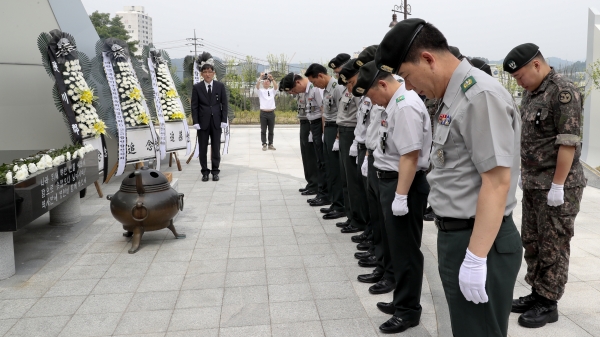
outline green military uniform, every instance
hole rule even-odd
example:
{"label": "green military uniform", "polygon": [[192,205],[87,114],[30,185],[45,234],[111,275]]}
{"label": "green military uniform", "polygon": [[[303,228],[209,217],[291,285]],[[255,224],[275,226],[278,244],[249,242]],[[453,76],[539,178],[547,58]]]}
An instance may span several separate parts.
{"label": "green military uniform", "polygon": [[332,203],[330,209],[344,213],[343,184],[340,175],[340,169],[339,150],[333,151],[333,146],[338,134],[338,128],[336,122],[338,110],[338,103],[341,98],[344,87],[338,84],[334,78],[331,78],[323,94],[323,115],[325,119],[323,148],[327,178],[327,184],[329,192],[329,199]]}
{"label": "green military uniform", "polygon": [[[523,191],[522,210],[523,214],[521,234],[527,265],[525,280],[538,294],[549,300],[558,301],[562,296],[567,282],[570,250],[570,241],[574,233],[575,218],[579,211],[583,190],[586,184],[582,166],[579,160],[581,152],[582,100],[579,91],[570,81],[558,74],[552,69],[537,89],[531,92],[525,91],[522,102],[521,158]],[[557,207],[547,206],[548,195],[554,176],[557,163],[558,150],[561,145],[572,146],[576,148],[573,162],[564,185],[564,204]]]}
{"label": "green military uniform", "polygon": [[308,120],[306,117],[306,102],[305,93],[299,93],[297,99],[298,114],[297,117],[300,123],[300,147],[303,166],[305,179],[307,182],[306,189],[310,191],[318,191],[318,174],[316,160],[316,155],[311,144],[309,143],[310,125]]}

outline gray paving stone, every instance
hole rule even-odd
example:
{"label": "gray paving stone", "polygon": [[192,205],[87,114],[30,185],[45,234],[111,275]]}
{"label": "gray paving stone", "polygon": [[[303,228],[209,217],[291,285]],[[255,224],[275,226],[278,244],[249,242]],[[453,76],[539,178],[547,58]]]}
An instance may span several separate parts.
{"label": "gray paving stone", "polygon": [[219,333],[219,328],[215,328],[213,329],[192,330],[180,331],[170,331],[164,336],[167,337],[196,337],[200,336],[205,337],[218,337]]}
{"label": "gray paving stone", "polygon": [[122,317],[114,333],[115,334],[142,334],[149,333],[166,332],[173,312],[172,310],[159,310],[155,311],[126,312]]}
{"label": "gray paving stone", "polygon": [[143,278],[137,290],[139,292],[145,292],[168,291],[177,291],[181,289],[182,283],[184,279],[184,275],[170,275],[166,276],[147,276]]}
{"label": "gray paving stone", "polygon": [[90,294],[77,311],[77,314],[91,314],[114,313],[120,313],[124,312],[133,297],[133,293],[125,293],[121,294]]}
{"label": "gray paving stone", "polygon": [[301,268],[304,266],[302,257],[298,255],[293,255],[289,256],[271,256],[266,258],[266,265],[267,269],[287,268]]}
{"label": "gray paving stone", "polygon": [[192,251],[186,250],[169,250],[165,251],[163,250],[159,250],[154,258],[153,263],[159,262],[174,261],[180,261],[187,262],[191,260]]}
{"label": "gray paving stone", "polygon": [[339,266],[341,263],[337,256],[333,254],[331,255],[325,255],[322,254],[318,255],[305,255],[302,257],[306,268],[321,267],[328,267]]}
{"label": "gray paving stone", "polygon": [[70,316],[54,316],[50,317],[29,317],[20,319],[11,329],[8,333],[9,336],[46,336],[44,337],[58,336],[60,332],[70,319]]}
{"label": "gray paving stone", "polygon": [[229,252],[229,243],[225,247],[213,248],[200,248],[196,244],[196,248],[193,253],[192,257],[192,261],[196,260],[217,259],[227,259]]}
{"label": "gray paving stone", "polygon": [[271,303],[276,302],[286,302],[291,301],[291,302],[308,300],[312,300],[313,298],[310,285],[307,283],[300,283],[296,284],[290,284],[274,285],[276,284],[269,285],[269,300]]}
{"label": "gray paving stone", "polygon": [[219,327],[219,320],[221,311],[220,307],[205,307],[203,308],[194,308],[176,309],[173,313],[169,327],[169,331],[196,330]]}
{"label": "gray paving stone", "polygon": [[272,336],[275,337],[325,337],[323,329],[320,321],[311,321],[309,322],[285,323],[271,325],[272,329]]}
{"label": "gray paving stone", "polygon": [[330,337],[358,337],[377,336],[376,332],[369,319],[365,318],[359,318],[355,319],[348,319],[326,320],[322,320],[322,326],[326,336]]}
{"label": "gray paving stone", "polygon": [[265,251],[264,247],[260,246],[254,246],[256,247],[249,246],[251,247],[230,247],[229,252],[229,259],[248,258],[263,258],[265,255]]}
{"label": "gray paving stone", "polygon": [[348,318],[360,318],[367,317],[366,313],[359,301],[352,299],[328,299],[324,300],[315,300],[321,320],[343,319]]}
{"label": "gray paving stone", "polygon": [[105,264],[107,265],[80,266],[74,266],[70,267],[68,271],[60,278],[63,280],[90,279],[101,279],[111,265]]}
{"label": "gray paving stone", "polygon": [[268,285],[286,284],[299,283],[307,283],[308,279],[304,268],[300,268],[290,269],[287,268],[283,269],[268,269],[267,272]]}
{"label": "gray paving stone", "polygon": [[93,314],[80,315],[78,314],[73,316],[63,330],[60,335],[62,337],[105,336],[111,336],[121,318],[121,313],[95,313]]}
{"label": "gray paving stone", "polygon": [[232,237],[230,242],[230,246],[233,247],[239,247],[258,246],[262,246],[263,244],[263,238],[261,237]]}
{"label": "gray paving stone", "polygon": [[142,240],[140,251],[139,251],[134,254],[130,254],[126,251],[122,253],[118,254],[118,255],[114,263],[118,264],[122,263],[127,264],[133,264],[141,262],[143,263],[152,262],[158,250],[144,250],[145,243],[143,238]]}
{"label": "gray paving stone", "polygon": [[268,325],[262,325],[260,326],[254,326],[232,327],[225,327],[221,328],[219,333],[220,337],[236,337],[240,336],[249,337],[271,337],[271,327]]}
{"label": "gray paving stone", "polygon": [[[270,245],[264,246],[265,257],[280,257],[285,256],[300,255],[300,252],[296,244],[291,244],[287,245]],[[266,238],[271,238],[270,236]]]}
{"label": "gray paving stone", "polygon": [[317,268],[306,268],[306,272],[309,280],[312,283],[328,282],[343,281],[348,281],[348,277],[347,277],[343,268],[339,267],[321,267]]}
{"label": "gray paving stone", "polygon": [[204,274],[192,275],[187,275],[184,280],[181,290],[205,289],[216,288],[223,288],[224,286],[226,273],[208,273]]}
{"label": "gray paving stone", "polygon": [[266,285],[266,273],[263,269],[262,271],[256,271],[234,272],[227,272],[225,282],[225,287],[236,287],[258,285]]}
{"label": "gray paving stone", "polygon": [[265,258],[255,257],[253,258],[232,258],[228,259],[227,266],[227,271],[230,272],[251,271],[260,270],[265,270]]}
{"label": "gray paving stone", "polygon": [[264,228],[277,227],[283,227],[290,226],[291,224],[291,220],[289,219],[263,219],[262,222],[262,227]]}
{"label": "gray paving stone", "polygon": [[65,296],[88,295],[100,280],[96,279],[86,279],[84,280],[61,280],[55,283],[48,291],[43,297],[58,297]]}
{"label": "gray paving stone", "polygon": [[231,237],[249,237],[262,236],[263,234],[263,229],[259,227],[238,227],[236,228],[232,228],[231,235]]}
{"label": "gray paving stone", "polygon": [[142,279],[142,276],[133,276],[135,277],[113,278],[101,279],[96,285],[92,291],[92,294],[107,294],[128,293],[132,293],[136,291]]}
{"label": "gray paving stone", "polygon": [[66,297],[49,297],[38,300],[25,315],[25,317],[37,317],[56,316],[57,314],[66,315],[73,315],[79,308],[86,298],[86,296],[68,296]]}
{"label": "gray paving stone", "polygon": [[131,277],[138,277],[141,279],[145,274],[150,266],[150,262],[140,262],[133,265],[121,264],[112,264],[101,278],[122,278],[126,276]]}
{"label": "gray paving stone", "polygon": [[311,288],[315,299],[329,299],[356,298],[357,296],[355,291],[350,281],[344,281],[340,282],[319,282],[311,283]]}
{"label": "gray paving stone", "polygon": [[110,264],[114,262],[120,253],[97,253],[95,254],[86,254],[82,256],[75,263],[75,265],[101,265]]}
{"label": "gray paving stone", "polygon": [[[568,315],[568,318],[576,324],[587,332],[592,334],[594,337],[600,336],[600,313],[587,313],[585,314]],[[559,320],[561,319],[559,316]]]}
{"label": "gray paving stone", "polygon": [[221,306],[223,303],[223,298],[224,288],[216,288],[214,289],[206,289],[186,290],[180,291],[178,297],[177,302],[175,308],[178,309],[190,308],[205,307],[212,307]]}
{"label": "gray paving stone", "polygon": [[269,304],[265,303],[250,303],[242,305],[222,305],[220,325],[222,327],[245,326],[270,325],[270,319]]}
{"label": "gray paving stone", "polygon": [[178,275],[185,275],[189,266],[189,262],[178,261],[162,262],[158,262],[154,261],[150,266],[145,276],[155,276]]}
{"label": "gray paving stone", "polygon": [[193,275],[211,273],[225,273],[227,266],[227,259],[209,259],[207,260],[196,260],[189,262],[189,266],[188,266],[186,275]]}
{"label": "gray paving stone", "polygon": [[299,302],[287,301],[289,302],[274,303],[270,303],[271,317],[273,323],[290,323],[306,321],[313,321],[319,319],[319,315],[315,303],[312,301],[297,301]]}
{"label": "gray paving stone", "polygon": [[2,335],[4,336],[6,332],[8,332],[14,325],[18,320],[19,319],[2,319],[4,320],[0,320],[0,335]]}
{"label": "gray paving stone", "polygon": [[162,292],[158,291],[159,292],[146,292],[136,293],[131,300],[127,309],[128,312],[150,311],[161,310],[172,310],[175,306],[179,295],[179,291],[166,291]]}
{"label": "gray paving stone", "polygon": [[223,304],[226,305],[242,305],[252,303],[269,303],[269,296],[267,286],[245,286],[243,287],[230,287],[224,289]]}

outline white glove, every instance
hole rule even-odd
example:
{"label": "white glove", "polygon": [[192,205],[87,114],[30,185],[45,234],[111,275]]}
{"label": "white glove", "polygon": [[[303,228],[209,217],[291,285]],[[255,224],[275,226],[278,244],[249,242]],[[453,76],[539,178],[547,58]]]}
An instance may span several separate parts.
{"label": "white glove", "polygon": [[226,128],[227,127],[227,123],[223,123],[222,121],[221,126],[221,128]]}
{"label": "white glove", "polygon": [[324,132],[322,135],[322,142],[324,142]]}
{"label": "white glove", "polygon": [[[391,207],[394,216],[401,216],[405,215],[409,212],[407,204],[407,195],[400,195],[397,193],[395,193],[395,197]],[[363,166],[364,168],[364,163]]]}
{"label": "white glove", "polygon": [[523,187],[521,175],[519,175],[518,180],[518,186],[522,191],[523,189]]}
{"label": "white glove", "polygon": [[559,185],[552,183],[551,188],[548,194],[547,203],[550,206],[559,206],[563,204],[564,202],[564,185]]}
{"label": "white glove", "polygon": [[313,142],[312,132],[309,133],[308,142]]}
{"label": "white glove", "polygon": [[367,177],[368,175],[368,160],[366,156],[361,167],[361,172],[363,176]]}
{"label": "white glove", "polygon": [[193,126],[196,130],[200,130],[201,128],[199,124],[194,124]]}
{"label": "white glove", "polygon": [[487,273],[487,258],[481,258],[475,255],[467,248],[466,255],[459,272],[459,283],[460,289],[466,300],[474,302],[475,304],[488,302],[488,297],[485,288]]}
{"label": "white glove", "polygon": [[332,151],[339,151],[339,141],[337,138],[334,142],[332,149]]}
{"label": "white glove", "polygon": [[358,153],[358,147],[357,149],[358,142],[355,140],[354,140],[350,148],[349,153],[350,156],[357,157]]}

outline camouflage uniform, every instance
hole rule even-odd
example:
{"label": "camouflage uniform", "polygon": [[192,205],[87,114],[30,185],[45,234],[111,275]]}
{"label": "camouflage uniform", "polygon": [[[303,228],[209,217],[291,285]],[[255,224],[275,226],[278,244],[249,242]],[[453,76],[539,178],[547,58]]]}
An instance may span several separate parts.
{"label": "camouflage uniform", "polygon": [[[550,300],[559,300],[563,294],[568,275],[568,269],[570,250],[570,240],[574,233],[574,222],[580,206],[583,190],[586,184],[582,166],[579,160],[581,152],[582,103],[581,94],[575,86],[552,69],[542,82],[538,89],[532,92],[525,91],[522,103],[521,163],[523,188],[522,227],[521,233],[527,267],[525,281],[535,289],[538,294]],[[547,206],[547,197],[556,170],[558,150],[561,145],[576,147],[573,163],[564,185],[564,204],[557,207]]]}

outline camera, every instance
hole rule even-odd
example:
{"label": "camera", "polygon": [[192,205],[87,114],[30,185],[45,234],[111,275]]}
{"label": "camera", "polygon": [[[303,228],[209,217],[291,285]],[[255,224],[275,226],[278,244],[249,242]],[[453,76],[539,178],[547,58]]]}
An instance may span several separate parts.
{"label": "camera", "polygon": [[263,80],[267,80],[268,78],[268,73],[265,73],[263,76]]}

